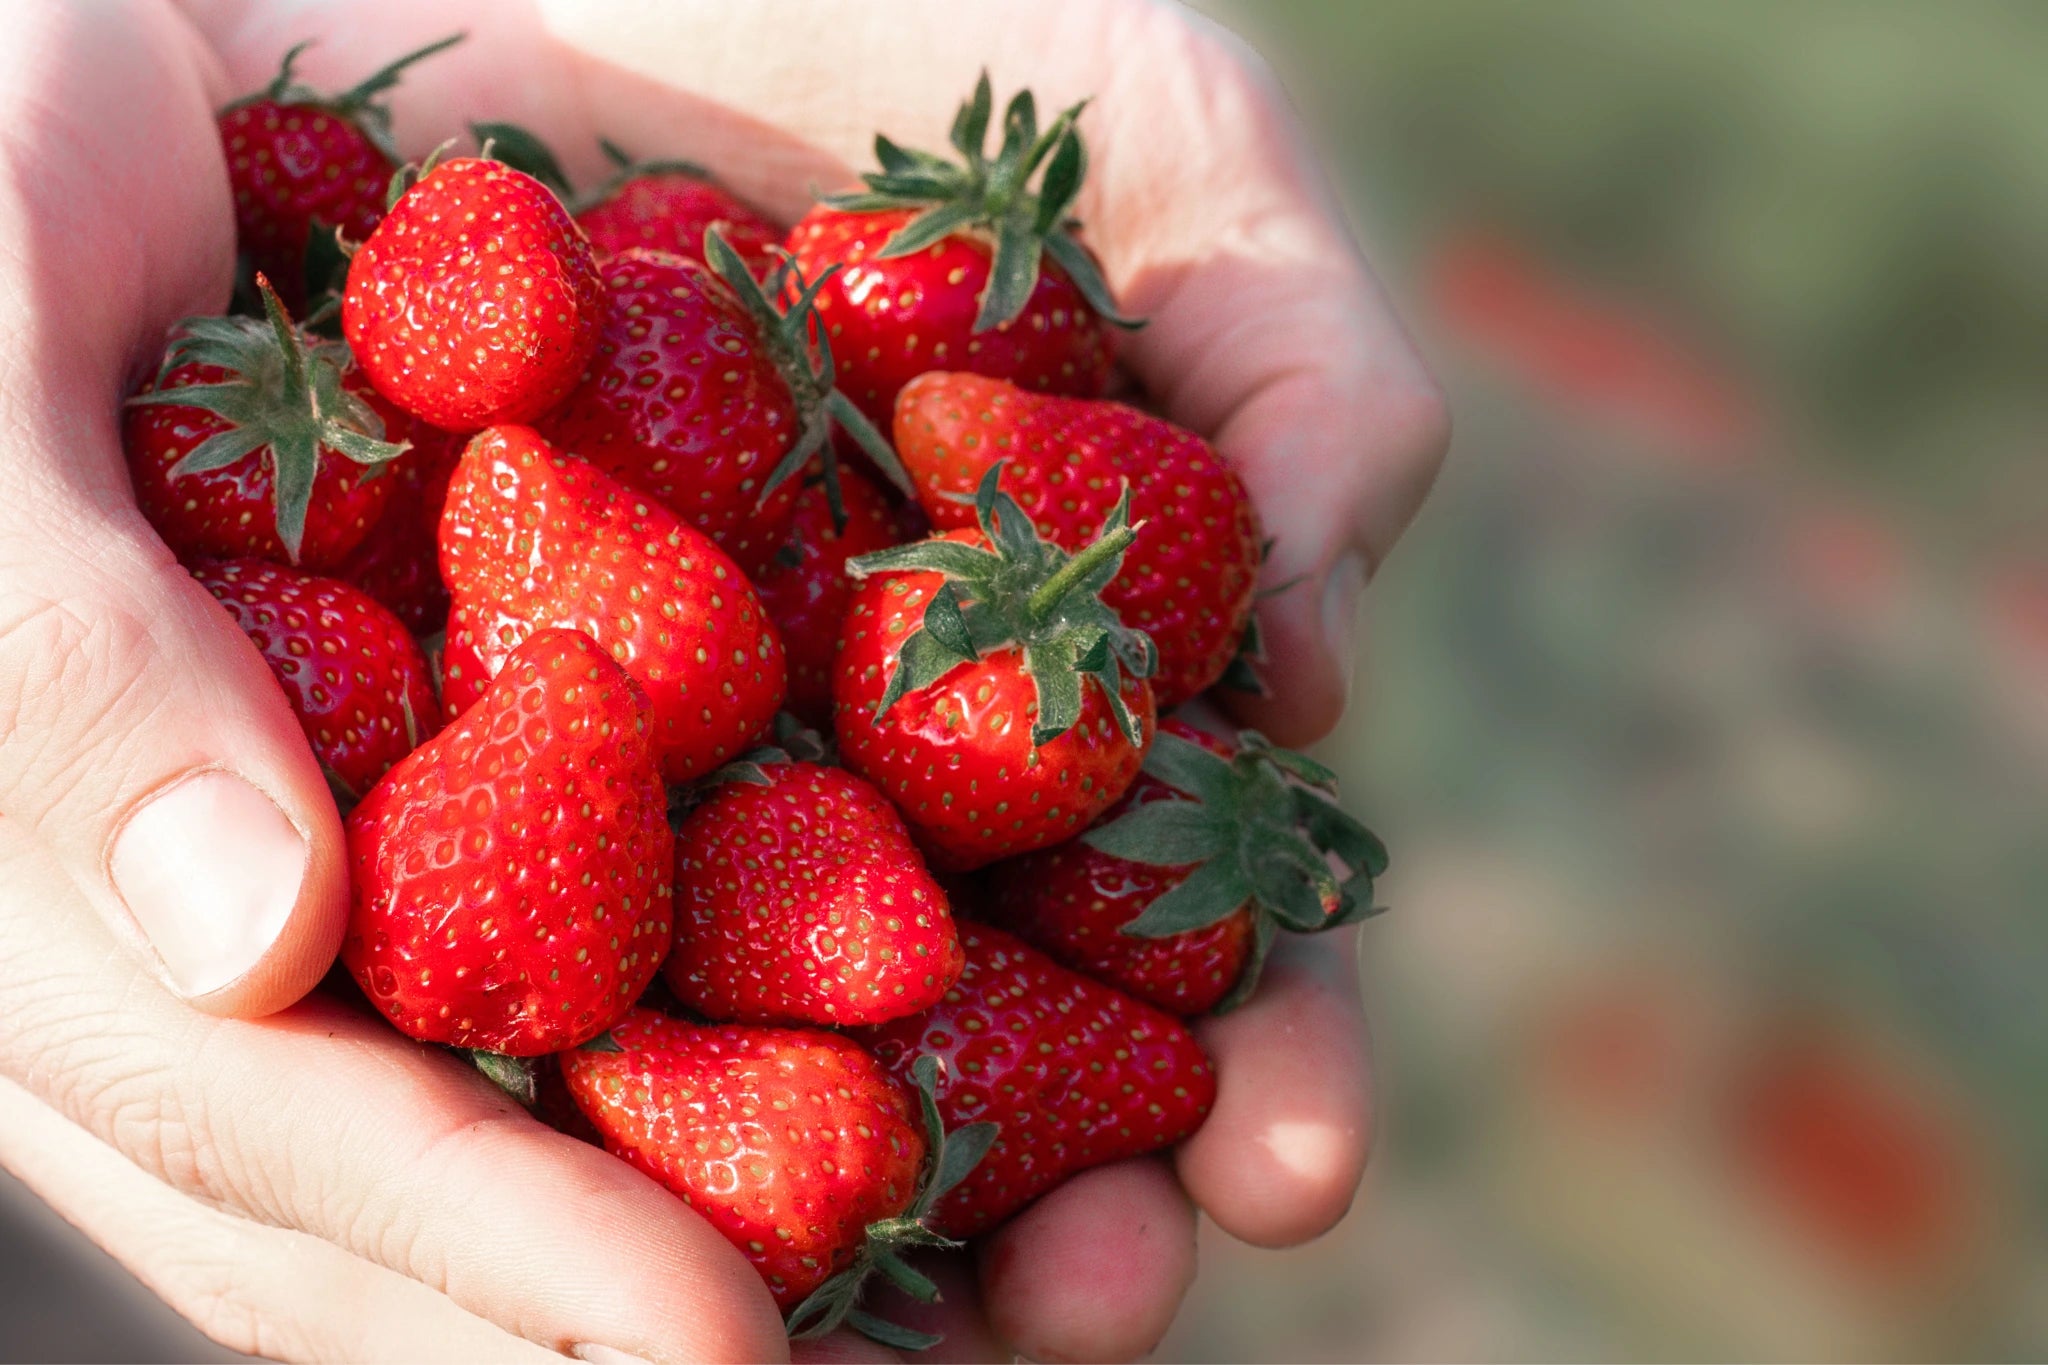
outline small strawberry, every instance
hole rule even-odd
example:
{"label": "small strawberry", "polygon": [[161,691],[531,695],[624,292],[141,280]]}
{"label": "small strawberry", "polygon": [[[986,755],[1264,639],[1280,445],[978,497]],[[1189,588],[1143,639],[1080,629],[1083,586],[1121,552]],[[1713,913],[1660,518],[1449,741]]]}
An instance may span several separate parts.
{"label": "small strawberry", "polygon": [[394,484],[382,513],[364,540],[334,571],[336,576],[359,587],[396,614],[413,634],[424,637],[444,629],[449,601],[438,564],[438,525],[451,475],[465,443],[463,438],[422,424],[412,426],[413,449],[392,465],[388,478]]}
{"label": "small strawberry", "polygon": [[800,302],[786,318],[777,311],[730,246],[713,232],[704,240],[709,266],[651,250],[630,249],[606,263],[609,309],[595,358],[579,386],[541,426],[548,438],[613,475],[657,497],[734,555],[752,559],[770,553],[791,513],[797,475],[814,455],[833,456],[826,442],[834,414],[860,428],[871,458],[902,481],[893,453],[834,390],[830,353],[814,357],[804,335],[808,306]]}
{"label": "small strawberry", "polygon": [[923,1225],[933,1203],[966,1176],[995,1135],[988,1123],[946,1133],[930,1098],[934,1065],[902,1066],[903,1085],[919,1087],[922,1124],[899,1086],[866,1051],[841,1035],[816,1030],[691,1024],[642,1008],[626,1016],[602,1042],[560,1057],[569,1092],[615,1153],[676,1193],[749,1259],[786,1313],[792,1337],[820,1336],[843,1321],[887,1343],[920,1350],[938,1340],[884,1323],[856,1308],[862,1283],[873,1269],[929,1302],[936,1288],[900,1258],[905,1248],[948,1244]]}
{"label": "small strawberry", "polygon": [[716,227],[758,278],[765,279],[777,264],[783,230],[738,199],[701,166],[678,160],[639,161],[606,139],[598,144],[614,170],[609,179],[581,195],[574,191],[553,152],[530,131],[509,123],[472,123],[471,132],[493,157],[534,176],[558,195],[603,258],[635,248],[658,250],[703,264],[705,233]]}
{"label": "small strawberry", "polygon": [[847,615],[835,668],[836,728],[845,762],[888,794],[940,869],[958,872],[1067,839],[1119,797],[1137,775],[1152,730],[1151,644],[1143,634],[1126,628],[1100,600],[1134,535],[1122,506],[1111,513],[1098,540],[1072,555],[1043,540],[991,471],[977,494],[980,531],[961,531],[849,561],[849,571],[865,580]]}
{"label": "small strawberry", "polygon": [[932,879],[894,808],[866,781],[842,770],[806,762],[743,763],[690,811],[676,830],[677,937],[664,976],[680,1002],[708,1018],[746,1023],[872,1024],[925,1009],[936,1002],[960,971],[960,951],[947,895]]}
{"label": "small strawberry", "polygon": [[297,44],[285,54],[278,76],[262,90],[226,107],[217,121],[234,201],[238,247],[296,311],[307,305],[308,242],[317,228],[333,230],[352,243],[366,240],[384,215],[387,191],[398,161],[391,142],[389,112],[378,100],[409,66],[463,40],[458,33],[405,55],[338,95],[327,96],[296,81],[293,67],[308,43]]}
{"label": "small strawberry", "polygon": [[839,471],[839,488],[845,519],[844,529],[835,526],[828,489],[822,481],[808,483],[797,497],[780,546],[771,554],[745,565],[766,610],[780,632],[788,659],[789,689],[785,707],[808,725],[828,727],[832,708],[832,672],[840,629],[856,587],[844,568],[847,560],[914,539],[913,520],[921,520],[913,508],[896,508],[867,478],[850,468]]}
{"label": "small strawberry", "polygon": [[478,703],[392,769],[355,808],[347,822],[353,904],[341,958],[373,1004],[406,1035],[517,1058],[575,1047],[602,1032],[627,1011],[656,973],[671,941],[671,837],[644,694],[594,641],[572,630],[545,630],[525,641]]}
{"label": "small strawberry", "polygon": [[341,794],[351,799],[368,791],[386,771],[439,729],[440,713],[426,664],[416,643],[392,613],[351,585],[255,560],[204,561],[193,569],[194,577],[224,605],[263,655],[290,702],[312,748]]}
{"label": "small strawberry", "polygon": [[424,169],[350,260],[341,321],[351,349],[380,393],[415,416],[450,431],[472,431],[496,423],[533,421],[555,406],[578,381],[596,346],[605,306],[604,287],[590,245],[552,194],[534,179],[496,162],[459,157]]}
{"label": "small strawberry", "polygon": [[1060,966],[1048,957],[998,929],[963,922],[960,930],[967,963],[958,981],[933,1010],[854,1033],[899,1080],[907,1080],[919,1058],[928,1055],[944,1064],[935,1095],[941,1119],[949,1128],[992,1119],[999,1128],[984,1159],[932,1212],[929,1225],[948,1237],[963,1238],[989,1231],[1028,1203],[1083,1169],[1165,1148],[1190,1136],[1207,1116],[1217,1092],[1213,1068],[1196,1038],[1176,1019]]}
{"label": "small strawberry", "polygon": [[554,448],[528,427],[491,427],[470,443],[451,481],[440,530],[441,564],[453,600],[444,659],[443,698],[452,713],[469,705],[514,650],[532,633],[555,625],[585,631],[646,689],[653,708],[653,743],[667,777],[679,782],[704,774],[743,752],[774,718],[785,690],[785,662],[776,633],[744,575],[715,545],[659,503]]}
{"label": "small strawberry", "polygon": [[1078,840],[1007,864],[996,873],[990,918],[1077,970],[1168,1011],[1185,1016],[1232,1008],[1251,996],[1276,931],[1315,932],[1372,915],[1372,880],[1387,868],[1384,845],[1335,803],[1335,774],[1302,755],[1276,748],[1249,730],[1232,745],[1171,718],[1163,724],[1140,777],[1124,800]]}
{"label": "small strawberry", "polygon": [[168,546],[181,557],[258,557],[323,571],[339,563],[366,537],[391,493],[390,481],[374,477],[378,467],[406,450],[399,437],[410,424],[376,397],[342,344],[322,340],[293,325],[275,293],[262,289],[267,318],[188,318],[175,331],[158,374],[146,390],[130,398],[123,417],[123,444],[139,507]]}
{"label": "small strawberry", "polygon": [[917,377],[899,395],[894,423],[896,447],[936,528],[946,529],[973,525],[972,493],[996,462],[1006,462],[1002,483],[1052,542],[1072,551],[1084,545],[1128,484],[1133,519],[1143,524],[1116,579],[1103,597],[1126,623],[1151,635],[1161,656],[1153,684],[1161,711],[1169,710],[1215,684],[1235,658],[1251,617],[1261,556],[1258,520],[1248,493],[1234,470],[1208,443],[1183,429],[1117,402],[1038,396],[999,379],[943,371]]}
{"label": "small strawberry", "polygon": [[[1064,111],[1041,135],[1031,92],[1019,92],[1004,114],[1002,149],[992,162],[983,152],[992,110],[991,89],[984,71],[972,99],[957,112],[951,138],[962,164],[926,152],[906,151],[879,134],[874,145],[881,171],[864,176],[866,190],[829,197],[797,224],[786,243],[800,269],[816,278],[834,262],[846,266],[818,295],[817,315],[842,366],[842,385],[873,423],[887,429],[898,389],[916,375],[932,369],[965,370],[1012,380],[1034,390],[1091,397],[1101,394],[1110,374],[1113,350],[1108,324],[1138,326],[1118,313],[1093,257],[1077,238],[1069,209],[1085,175],[1085,152],[1074,122],[1081,105]],[[1036,191],[1028,186],[1041,165],[1045,173]]]}

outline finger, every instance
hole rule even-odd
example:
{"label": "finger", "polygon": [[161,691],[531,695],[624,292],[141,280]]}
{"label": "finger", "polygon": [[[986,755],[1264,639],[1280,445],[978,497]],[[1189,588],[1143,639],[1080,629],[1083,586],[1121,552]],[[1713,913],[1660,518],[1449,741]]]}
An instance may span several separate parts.
{"label": "finger", "polygon": [[1164,1161],[1149,1158],[1120,1162],[1086,1171],[1054,1189],[987,1238],[979,1247],[978,1258],[987,1317],[999,1336],[1027,1358],[1044,1361],[1131,1360],[1150,1352],[1165,1334],[1195,1274],[1195,1212]]}
{"label": "finger", "polygon": [[942,1337],[940,1343],[913,1357],[921,1365],[948,1365],[1011,1359],[1016,1353],[999,1341],[982,1308],[972,1252],[958,1249],[910,1257],[913,1264],[935,1284],[939,1297],[935,1303],[923,1304],[889,1285],[878,1286],[870,1307],[880,1317],[913,1330]]}
{"label": "finger", "polygon": [[270,1358],[377,1361],[546,1361],[560,1358],[480,1320],[422,1285],[301,1233],[264,1227],[202,1205],[168,1187],[10,1081],[0,1079],[0,1161],[60,1214],[101,1246],[202,1332],[233,1351]]}
{"label": "finger", "polygon": [[882,1365],[886,1362],[897,1362],[903,1359],[897,1352],[850,1329],[841,1328],[818,1338],[791,1343],[790,1357],[794,1365]]}
{"label": "finger", "polygon": [[1355,962],[1357,930],[1345,927],[1309,938],[1283,936],[1270,957],[1257,995],[1237,1011],[1200,1022],[1196,1030],[1215,1061],[1219,1097],[1208,1119],[1177,1155],[1178,1175],[1197,1204],[1225,1231],[1247,1243],[1268,1247],[1292,1246],[1320,1235],[1345,1216],[1363,1173],[1372,1139],[1372,1094],[1369,1053]]}

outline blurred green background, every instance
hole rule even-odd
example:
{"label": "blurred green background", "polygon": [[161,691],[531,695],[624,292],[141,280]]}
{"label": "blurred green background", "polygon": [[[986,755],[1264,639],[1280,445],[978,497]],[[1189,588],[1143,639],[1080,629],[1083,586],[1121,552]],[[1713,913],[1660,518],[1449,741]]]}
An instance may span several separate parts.
{"label": "blurred green background", "polygon": [[1364,241],[1450,390],[1458,433],[1439,491],[1372,590],[1361,702],[1325,752],[1397,856],[1365,953],[1383,1087],[1381,1149],[1356,1213],[1329,1244],[1276,1256],[1208,1240],[1198,1294],[1162,1354],[1174,1359],[2040,1358],[2048,1349],[2042,1174],[2048,1151],[2048,549],[2048,6],[1983,4],[1301,3],[1207,4],[1269,56],[1320,139]]}

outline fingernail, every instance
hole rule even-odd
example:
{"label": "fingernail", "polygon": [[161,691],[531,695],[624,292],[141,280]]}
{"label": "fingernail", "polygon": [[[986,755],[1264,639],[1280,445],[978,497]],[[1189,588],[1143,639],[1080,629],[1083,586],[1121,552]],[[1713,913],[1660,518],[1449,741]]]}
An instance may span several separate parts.
{"label": "fingernail", "polygon": [[1366,583],[1367,573],[1364,558],[1355,551],[1348,552],[1335,563],[1325,578],[1321,602],[1323,633],[1337,662],[1347,699],[1350,693],[1356,659],[1355,638],[1359,603]]}
{"label": "fingernail", "polygon": [[115,888],[139,929],[160,957],[176,989],[189,998],[206,995],[242,977],[261,960],[279,936],[296,903],[307,860],[306,841],[272,801],[242,778],[219,769],[186,776],[147,799],[129,818],[114,840],[109,866]]}
{"label": "fingernail", "polygon": [[572,1352],[573,1356],[592,1365],[650,1365],[644,1358],[618,1349],[600,1344],[588,1343],[575,1346]]}

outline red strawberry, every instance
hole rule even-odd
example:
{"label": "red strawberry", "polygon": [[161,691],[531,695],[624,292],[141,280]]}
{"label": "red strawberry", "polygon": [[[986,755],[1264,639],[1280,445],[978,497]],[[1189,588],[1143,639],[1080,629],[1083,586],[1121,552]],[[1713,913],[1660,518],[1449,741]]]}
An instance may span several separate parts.
{"label": "red strawberry", "polygon": [[443,698],[452,713],[466,707],[525,637],[553,625],[582,630],[601,643],[652,698],[654,746],[667,776],[678,783],[703,774],[742,752],[774,717],[786,689],[782,645],[743,574],[715,545],[658,503],[557,450],[528,427],[491,428],[471,442],[451,481],[440,532],[442,570],[453,600],[444,661]]}
{"label": "red strawberry", "polygon": [[929,1054],[944,1063],[936,1091],[939,1114],[947,1127],[993,1119],[999,1127],[993,1144],[978,1166],[932,1210],[931,1227],[949,1237],[962,1238],[988,1231],[1040,1195],[1086,1168],[1158,1150],[1185,1139],[1201,1125],[1216,1097],[1214,1070],[1197,1040],[1178,1020],[1068,970],[1001,930],[963,922],[960,930],[967,963],[957,983],[931,1011],[855,1033],[899,1080],[907,1080],[917,1057]]}
{"label": "red strawberry", "polygon": [[329,97],[295,81],[292,69],[306,42],[287,51],[278,76],[262,90],[225,108],[217,120],[234,200],[238,246],[295,310],[306,306],[308,244],[316,225],[335,230],[352,243],[366,240],[384,215],[387,190],[396,168],[396,154],[390,142],[389,113],[376,99],[394,85],[405,68],[462,40],[458,33],[398,59],[346,91]]}
{"label": "red strawberry", "polygon": [[898,1257],[903,1247],[942,1244],[921,1225],[932,1204],[969,1170],[995,1134],[986,1124],[946,1135],[929,1100],[933,1066],[904,1064],[901,1077],[922,1090],[923,1123],[914,1116],[905,1093],[866,1051],[841,1035],[815,1030],[690,1024],[644,1009],[631,1012],[600,1045],[562,1055],[561,1066],[572,1096],[603,1135],[607,1148],[662,1183],[713,1224],[758,1269],[797,1337],[820,1336],[842,1320],[889,1343],[919,1349],[938,1340],[892,1327],[855,1310],[861,1282],[872,1268],[928,1301],[936,1290]]}
{"label": "red strawberry", "polygon": [[604,287],[589,243],[551,193],[536,180],[497,162],[460,157],[425,169],[350,261],[343,307],[342,328],[357,358],[380,392],[410,413],[444,430],[471,431],[496,423],[533,421],[555,406],[578,381],[595,348],[604,313]]}
{"label": "red strawberry", "polygon": [[1125,622],[1152,635],[1161,656],[1153,684],[1161,710],[1169,710],[1217,683],[1236,655],[1252,611],[1261,556],[1259,522],[1247,491],[1228,463],[1200,437],[1120,403],[1036,395],[1001,380],[960,373],[930,373],[913,380],[899,395],[893,430],[899,453],[935,526],[944,529],[973,525],[972,493],[996,462],[1007,461],[1002,482],[1051,541],[1071,551],[1085,544],[1129,484],[1133,519],[1143,524],[1117,577],[1103,597]]}
{"label": "red strawberry", "polygon": [[[817,314],[840,365],[842,387],[873,423],[887,429],[897,392],[908,379],[931,369],[965,370],[1009,379],[1035,390],[1092,397],[1104,391],[1114,353],[1108,324],[1138,326],[1118,313],[1094,259],[1076,237],[1068,211],[1084,176],[1085,154],[1074,121],[1080,106],[1064,111],[1041,136],[1031,93],[1019,92],[1005,113],[1002,150],[992,162],[983,152],[993,104],[985,72],[971,101],[957,113],[951,139],[964,165],[928,153],[905,151],[878,134],[874,147],[882,170],[864,176],[867,190],[829,197],[794,227],[787,244],[800,269],[815,278],[834,262],[847,267],[819,291]],[[1036,192],[1028,186],[1041,164],[1046,171]]]}
{"label": "red strawberry", "polygon": [[855,591],[845,568],[847,560],[899,544],[912,537],[913,509],[897,509],[871,482],[852,469],[841,469],[839,476],[845,528],[835,528],[827,487],[821,482],[810,483],[797,496],[781,547],[747,566],[761,601],[780,632],[788,658],[789,686],[786,708],[810,726],[828,727],[832,708],[832,670],[840,629]]}
{"label": "red strawberry", "polygon": [[846,764],[879,786],[897,805],[938,868],[964,870],[1067,839],[1122,794],[1136,776],[1152,730],[1151,645],[1144,635],[1125,628],[1099,598],[1133,536],[1121,507],[1106,521],[1100,540],[1073,556],[1043,541],[991,473],[979,493],[980,532],[962,531],[854,560],[848,569],[868,579],[853,598],[835,667],[836,728]]}
{"label": "red strawberry", "polygon": [[393,614],[353,586],[256,560],[206,561],[193,568],[194,577],[229,610],[266,660],[288,698],[315,753],[334,781],[351,797],[365,793],[393,765],[439,729],[440,713],[424,660],[416,643]]}
{"label": "red strawberry", "polygon": [[1253,731],[1231,745],[1173,718],[1163,722],[1142,774],[1125,799],[1081,839],[1007,864],[995,873],[991,917],[1072,968],[1178,1015],[1230,1008],[1251,996],[1272,937],[1280,929],[1311,933],[1371,915],[1373,878],[1386,870],[1386,852],[1377,839],[1335,804],[1335,774],[1304,756],[1275,748]]}
{"label": "red strawberry", "polygon": [[406,448],[384,437],[401,436],[409,423],[375,397],[343,346],[306,333],[291,323],[275,293],[265,288],[267,319],[187,318],[174,333],[158,375],[145,391],[130,398],[123,418],[123,444],[139,507],[168,546],[181,557],[259,557],[322,570],[336,565],[365,538],[391,493],[391,482],[371,474]]}
{"label": "red strawberry", "polygon": [[895,810],[870,784],[841,770],[804,761],[747,765],[690,811],[676,831],[677,939],[666,970],[667,983],[685,1005],[708,1018],[750,1023],[870,1024],[919,1011],[935,1003],[960,970],[960,951],[947,895],[932,879]]}
{"label": "red strawberry", "polygon": [[394,612],[414,634],[425,637],[444,628],[449,600],[438,564],[438,525],[451,475],[465,443],[462,438],[419,423],[412,428],[414,448],[392,466],[388,479],[393,485],[385,509],[361,545],[335,570],[336,576],[355,584]]}
{"label": "red strawberry", "polygon": [[644,694],[594,641],[572,630],[545,630],[524,642],[480,701],[389,772],[352,812],[347,823],[353,905],[341,958],[369,998],[402,1032],[419,1039],[524,1058],[573,1047],[601,1033],[629,1009],[658,969],[671,941],[671,837]]}

